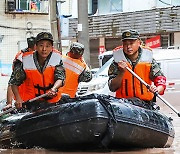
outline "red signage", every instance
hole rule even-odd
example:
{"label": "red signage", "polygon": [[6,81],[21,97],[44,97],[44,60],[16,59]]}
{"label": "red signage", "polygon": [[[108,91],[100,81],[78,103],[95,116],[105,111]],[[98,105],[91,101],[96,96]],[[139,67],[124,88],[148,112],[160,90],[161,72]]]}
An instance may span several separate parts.
{"label": "red signage", "polygon": [[154,48],[161,47],[161,39],[160,35],[158,35],[156,36],[151,38],[146,40],[145,42],[147,44],[145,45],[151,48]]}
{"label": "red signage", "polygon": [[99,55],[105,52],[105,46],[99,46]]}

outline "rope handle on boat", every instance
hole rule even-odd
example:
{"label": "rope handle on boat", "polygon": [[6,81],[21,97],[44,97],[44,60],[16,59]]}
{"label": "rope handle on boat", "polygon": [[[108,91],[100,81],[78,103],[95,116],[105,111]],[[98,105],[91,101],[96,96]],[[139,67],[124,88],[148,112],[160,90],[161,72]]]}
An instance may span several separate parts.
{"label": "rope handle on boat", "polygon": [[[156,95],[154,96],[156,96],[161,100],[169,107],[180,117],[180,112],[171,105],[171,104],[158,94],[158,92],[153,93]],[[150,89],[150,85],[148,84],[142,79],[134,72],[128,67],[125,68],[133,75],[142,83],[149,89]]]}
{"label": "rope handle on boat", "polygon": [[17,108],[15,107],[11,108],[8,108],[10,109],[3,111],[1,114],[0,112],[0,117],[13,111]]}
{"label": "rope handle on boat", "polygon": [[[44,97],[48,96],[48,94],[46,93],[44,94],[43,94],[34,98],[27,101],[23,103],[23,106],[25,106],[29,103],[37,100]],[[13,107],[9,109],[1,113],[0,112],[0,117],[11,112],[16,110],[16,107]]]}

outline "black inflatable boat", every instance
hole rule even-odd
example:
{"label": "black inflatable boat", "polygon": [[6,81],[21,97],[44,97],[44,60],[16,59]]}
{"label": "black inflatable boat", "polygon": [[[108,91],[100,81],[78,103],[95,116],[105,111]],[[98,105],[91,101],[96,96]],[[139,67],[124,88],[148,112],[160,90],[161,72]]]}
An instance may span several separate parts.
{"label": "black inflatable boat", "polygon": [[116,149],[129,147],[132,148],[170,147],[174,138],[174,129],[171,121],[172,119],[167,117],[158,110],[150,109],[151,108],[138,99],[119,99],[109,96],[96,94],[79,98],[71,99],[66,99],[55,105],[45,109],[40,109],[34,112],[22,112],[9,115],[6,117],[1,117],[0,134],[0,142],[1,148],[6,147],[15,147],[13,146],[28,147],[39,146],[44,148],[67,149],[80,149],[78,150],[103,148]]}

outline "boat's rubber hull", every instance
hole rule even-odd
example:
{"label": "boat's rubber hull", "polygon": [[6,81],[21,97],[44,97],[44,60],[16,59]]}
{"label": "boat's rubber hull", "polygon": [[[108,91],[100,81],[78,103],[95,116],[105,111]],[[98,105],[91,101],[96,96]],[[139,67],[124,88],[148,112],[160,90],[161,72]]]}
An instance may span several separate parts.
{"label": "boat's rubber hull", "polygon": [[[135,106],[128,103],[122,103],[122,101],[114,98],[106,99],[98,96],[82,100],[76,100],[73,102],[54,106],[46,110],[39,111],[35,113],[30,113],[16,121],[16,123],[11,130],[11,141],[16,141],[27,147],[38,146],[46,148],[51,148],[66,149],[70,148],[79,149],[99,148],[100,147],[117,148],[132,147],[130,148],[168,147],[172,144],[174,136],[174,129],[170,119],[157,111],[154,111]],[[3,133],[1,133],[1,141],[3,138]],[[3,128],[9,124],[4,124]],[[11,119],[8,123],[12,124]]]}

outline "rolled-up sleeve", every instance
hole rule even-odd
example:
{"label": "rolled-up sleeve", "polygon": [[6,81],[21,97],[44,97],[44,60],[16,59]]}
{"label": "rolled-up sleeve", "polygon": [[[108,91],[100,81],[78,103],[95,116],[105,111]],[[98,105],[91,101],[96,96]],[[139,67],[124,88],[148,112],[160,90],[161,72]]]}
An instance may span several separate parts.
{"label": "rolled-up sleeve", "polygon": [[62,61],[62,59],[59,64],[55,66],[54,79],[55,83],[57,80],[62,80],[63,82],[63,84],[66,76],[65,73],[65,69]]}
{"label": "rolled-up sleeve", "polygon": [[120,72],[120,70],[118,68],[118,64],[117,63],[113,61],[109,67],[108,73],[109,79],[110,80],[111,80],[117,76]]}
{"label": "rolled-up sleeve", "polygon": [[15,61],[13,71],[10,78],[10,79],[8,83],[8,85],[15,85],[20,86],[26,78],[26,75],[24,69],[23,71],[23,66],[22,62],[21,62],[18,60],[16,60],[16,63]]}
{"label": "rolled-up sleeve", "polygon": [[89,82],[92,78],[92,74],[89,68],[87,66],[86,68],[80,75],[78,79],[78,82]]}
{"label": "rolled-up sleeve", "polygon": [[156,77],[160,76],[164,76],[164,73],[162,71],[160,66],[155,59],[154,60],[153,58],[152,65],[150,73],[150,79],[153,81]]}

